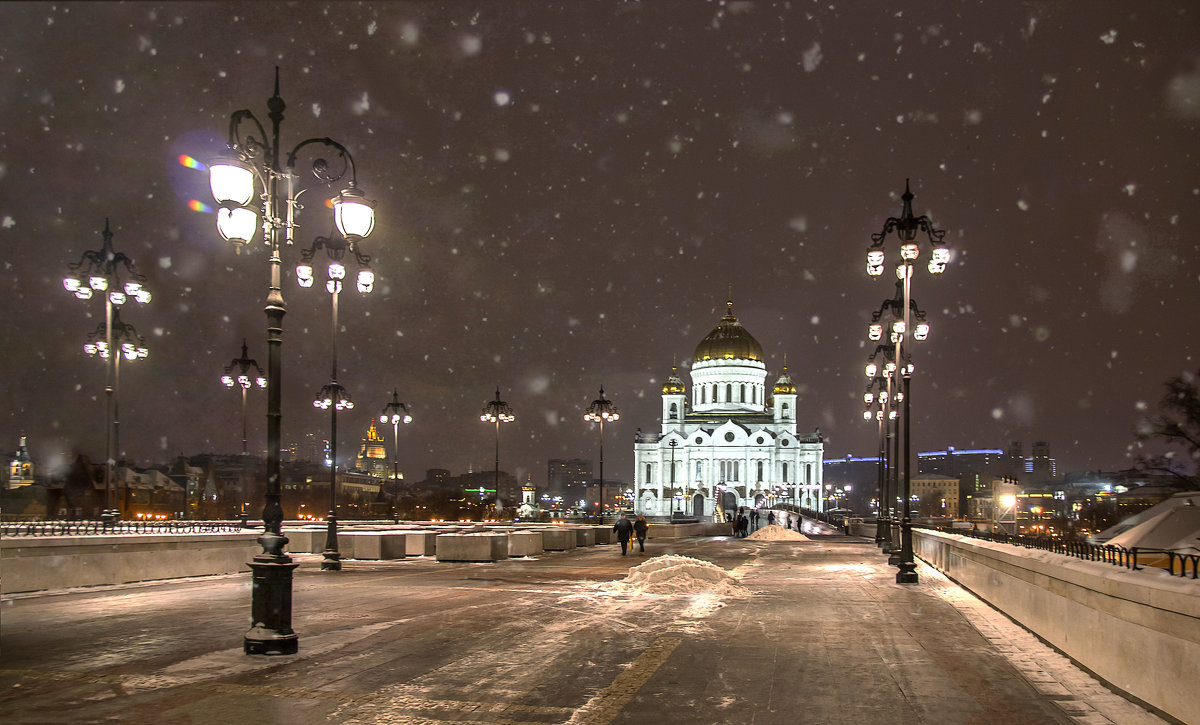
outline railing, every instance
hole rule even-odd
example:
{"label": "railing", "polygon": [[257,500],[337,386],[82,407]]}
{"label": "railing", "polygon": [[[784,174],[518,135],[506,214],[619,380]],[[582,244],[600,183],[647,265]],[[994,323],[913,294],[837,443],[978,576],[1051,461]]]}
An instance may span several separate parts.
{"label": "railing", "polygon": [[[1104,562],[1139,572],[1147,568],[1138,564],[1138,555],[1165,555],[1167,559],[1166,571],[1173,576],[1187,577],[1190,570],[1192,580],[1200,578],[1200,553],[1191,553],[1147,547],[1125,547],[1109,544],[1091,544],[1081,541],[1060,539],[1043,536],[1012,535],[1002,532],[987,532],[937,527],[918,526],[914,527],[962,535],[978,539],[1052,552],[1084,560]],[[1176,562],[1178,562],[1178,573],[1176,573]]]}
{"label": "railing", "polygon": [[8,537],[23,536],[43,537],[48,536],[70,536],[104,534],[173,534],[196,533],[223,533],[243,531],[242,521],[179,521],[175,520],[106,522],[98,520],[62,520],[50,521],[7,523],[0,525],[0,536]]}

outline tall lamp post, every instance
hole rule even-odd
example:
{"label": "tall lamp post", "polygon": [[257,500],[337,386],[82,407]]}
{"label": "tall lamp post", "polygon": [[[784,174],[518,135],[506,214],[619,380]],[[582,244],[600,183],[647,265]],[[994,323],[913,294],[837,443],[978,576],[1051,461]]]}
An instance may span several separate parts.
{"label": "tall lamp post", "polygon": [[670,474],[670,486],[672,491],[673,497],[676,492],[675,452],[679,442],[673,438],[668,443],[671,451]]}
{"label": "tall lamp post", "polygon": [[497,386],[495,399],[488,402],[482,410],[480,418],[481,422],[490,422],[495,424],[495,488],[497,499],[499,496],[499,431],[501,422],[513,422],[515,418],[512,408],[500,398],[500,390]]}
{"label": "tall lamp post", "polygon": [[[279,133],[286,105],[279,93],[279,74],[276,66],[274,94],[267,102],[270,136],[251,111],[243,109],[233,113],[229,123],[228,154],[210,164],[210,189],[218,205],[217,224],[220,234],[238,250],[249,243],[260,225],[269,251],[269,283],[266,308],[268,352],[267,381],[267,482],[263,508],[264,533],[258,540],[263,550],[250,564],[252,571],[252,598],[251,627],[243,639],[246,654],[294,654],[298,649],[298,637],[291,627],[292,573],[297,564],[283,552],[288,540],[282,535],[281,480],[280,476],[281,412],[282,323],[286,310],[281,289],[281,244],[293,244],[296,212],[302,209],[295,170],[298,152],[317,143],[335,152],[341,165],[332,169],[323,157],[313,161],[311,171],[325,189],[349,176],[348,186],[332,200],[336,225],[344,238],[357,240],[370,234],[374,224],[374,206],[357,187],[355,168],[347,148],[327,137],[304,139],[285,156],[281,158]],[[261,201],[262,221],[251,202]],[[242,134],[243,124],[251,124],[248,134]]]}
{"label": "tall lamp post", "polygon": [[[105,322],[91,336],[84,350],[90,354],[101,356],[106,362],[105,507],[100,515],[107,526],[118,521],[119,513],[112,500],[112,479],[115,451],[119,449],[119,415],[117,405],[117,395],[119,387],[119,358],[124,357],[128,360],[145,357],[147,353],[141,338],[133,328],[119,322],[119,308],[130,299],[145,305],[152,297],[143,286],[145,279],[137,270],[132,258],[112,248],[113,235],[106,217],[101,249],[85,251],[79,261],[68,266],[68,273],[63,280],[64,289],[80,300],[90,300],[96,292],[103,295],[105,303]],[[109,354],[113,350],[119,350],[120,355]],[[132,330],[131,337],[125,334]]]}
{"label": "tall lamp post", "polygon": [[604,472],[603,441],[604,422],[616,422],[620,416],[616,407],[604,395],[603,386],[599,392],[599,397],[591,402],[584,415],[585,421],[599,423],[599,495],[598,514],[600,523],[603,523],[604,505]]}
{"label": "tall lamp post", "polygon": [[407,405],[399,400],[398,390],[394,389],[392,401],[385,405],[380,414],[379,421],[384,424],[391,423],[393,427],[394,438],[393,475],[393,485],[397,485],[399,480],[398,473],[398,428],[401,423],[407,424],[412,422]]}
{"label": "tall lamp post", "polygon": [[933,274],[942,274],[950,258],[950,251],[943,241],[945,230],[938,230],[927,216],[915,217],[912,210],[913,195],[906,180],[901,216],[888,218],[880,232],[871,235],[872,244],[867,253],[867,271],[870,276],[878,276],[883,273],[885,258],[883,243],[888,234],[894,232],[900,244],[901,262],[896,271],[902,285],[903,299],[902,303],[903,319],[898,325],[894,323],[897,388],[901,388],[904,395],[901,417],[903,424],[903,482],[900,498],[903,507],[901,519],[901,547],[897,583],[917,583],[912,547],[910,489],[911,478],[910,403],[909,385],[913,369],[907,342],[912,329],[911,290],[914,262],[919,256],[918,234],[923,231],[931,247],[928,271]]}
{"label": "tall lamp post", "polygon": [[352,409],[354,405],[349,391],[338,382],[337,338],[339,329],[339,300],[347,270],[343,262],[349,252],[359,266],[357,274],[357,291],[365,297],[373,291],[374,275],[369,267],[370,257],[361,253],[354,240],[342,235],[336,227],[330,236],[317,236],[309,248],[301,251],[301,260],[296,269],[296,280],[302,288],[313,287],[314,280],[313,260],[318,250],[324,249],[328,258],[326,288],[331,297],[331,365],[330,382],[322,387],[314,400],[314,407],[330,411],[331,421],[330,454],[330,509],[327,519],[327,534],[321,569],[325,571],[340,571],[341,567],[337,538],[336,492],[337,486],[337,415],[340,410]]}
{"label": "tall lamp post", "polygon": [[[241,357],[233,359],[225,369],[221,381],[228,388],[238,387],[241,391],[243,427],[242,436],[243,449],[242,456],[248,455],[247,444],[247,392],[254,384],[263,389],[268,385],[264,370],[257,364],[256,360],[248,358],[248,347],[244,338]],[[254,379],[251,378],[251,373],[255,373]]]}

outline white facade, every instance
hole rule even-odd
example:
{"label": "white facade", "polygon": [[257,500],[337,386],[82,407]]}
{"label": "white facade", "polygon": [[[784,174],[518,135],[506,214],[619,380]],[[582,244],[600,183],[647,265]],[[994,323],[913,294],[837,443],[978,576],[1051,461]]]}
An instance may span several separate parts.
{"label": "white facade", "polygon": [[639,433],[635,442],[634,494],[638,513],[668,517],[674,512],[709,518],[740,507],[776,500],[818,510],[826,509],[822,480],[823,443],[819,431],[797,435],[796,389],[785,368],[774,385],[769,389],[761,346],[738,322],[730,308],[717,327],[697,347],[691,371],[691,394],[674,371],[663,387],[662,422],[660,433]]}

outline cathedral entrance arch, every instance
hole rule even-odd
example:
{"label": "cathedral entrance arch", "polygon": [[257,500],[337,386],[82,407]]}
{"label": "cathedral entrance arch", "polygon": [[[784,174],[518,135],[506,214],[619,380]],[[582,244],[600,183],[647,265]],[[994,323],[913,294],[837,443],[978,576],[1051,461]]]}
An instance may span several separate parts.
{"label": "cathedral entrance arch", "polygon": [[737,497],[735,493],[726,489],[721,495],[722,497],[722,507],[727,514],[736,513],[737,507]]}
{"label": "cathedral entrance arch", "polygon": [[640,510],[636,513],[643,514],[648,513],[657,514],[662,513],[658,511],[658,501],[655,495],[651,492],[648,491],[642,496]]}
{"label": "cathedral entrance arch", "polygon": [[705,497],[701,494],[697,494],[693,497],[692,504],[692,515],[698,518],[704,516],[704,511]]}
{"label": "cathedral entrance arch", "polygon": [[765,499],[764,495],[760,493],[755,495],[754,500],[754,506],[759,509],[763,503]]}

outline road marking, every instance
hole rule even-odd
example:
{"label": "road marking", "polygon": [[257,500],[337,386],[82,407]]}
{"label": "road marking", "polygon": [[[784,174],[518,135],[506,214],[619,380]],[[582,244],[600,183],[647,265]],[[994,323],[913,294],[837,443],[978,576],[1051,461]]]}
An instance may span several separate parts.
{"label": "road marking", "polygon": [[606,687],[576,711],[575,715],[567,722],[572,725],[606,725],[611,722],[640,689],[669,657],[683,639],[676,637],[661,637],[654,642]]}

